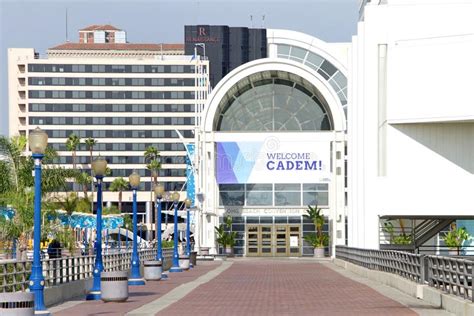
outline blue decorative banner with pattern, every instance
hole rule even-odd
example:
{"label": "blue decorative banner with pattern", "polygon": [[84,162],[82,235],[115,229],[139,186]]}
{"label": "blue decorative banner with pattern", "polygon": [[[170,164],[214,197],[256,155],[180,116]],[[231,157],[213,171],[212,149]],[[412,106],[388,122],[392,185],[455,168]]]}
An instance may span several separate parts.
{"label": "blue decorative banner with pattern", "polygon": [[194,172],[192,164],[194,160],[195,149],[195,145],[193,142],[192,144],[188,144],[186,145],[187,153],[187,157],[186,161],[187,165],[186,167],[187,187],[187,198],[188,198],[192,201],[192,205],[194,206],[195,198],[195,187]]}

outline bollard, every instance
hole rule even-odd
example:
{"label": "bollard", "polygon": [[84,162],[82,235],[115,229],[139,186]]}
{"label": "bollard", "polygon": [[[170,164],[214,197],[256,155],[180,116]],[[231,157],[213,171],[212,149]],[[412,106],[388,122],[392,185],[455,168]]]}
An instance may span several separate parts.
{"label": "bollard", "polygon": [[101,299],[105,302],[123,302],[127,300],[129,295],[128,288],[128,275],[129,270],[123,271],[101,272]]}
{"label": "bollard", "polygon": [[148,261],[144,261],[144,276],[145,280],[149,281],[157,281],[161,279],[162,273],[163,272],[162,265],[162,261],[160,260],[152,260]]}
{"label": "bollard", "polygon": [[0,315],[5,316],[34,316],[34,294],[30,292],[16,292],[14,293],[0,293]]}

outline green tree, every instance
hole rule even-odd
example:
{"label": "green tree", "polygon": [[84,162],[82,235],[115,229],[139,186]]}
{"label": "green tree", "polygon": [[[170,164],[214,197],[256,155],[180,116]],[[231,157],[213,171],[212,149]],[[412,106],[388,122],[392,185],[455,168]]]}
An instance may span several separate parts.
{"label": "green tree", "polygon": [[[34,160],[30,157],[23,154],[26,148],[26,136],[15,136],[10,138],[0,137],[0,154],[4,157],[0,166],[0,178],[4,178],[0,181],[0,205],[9,205],[15,210],[15,216],[5,227],[9,232],[6,238],[17,239],[21,258],[25,251],[32,233],[34,209],[33,205],[34,197],[33,187],[34,185],[34,177],[32,173],[34,166]],[[45,197],[52,192],[59,191],[66,187],[66,179],[74,177],[75,173],[74,170],[62,168],[56,164],[57,152],[50,147],[46,147],[45,154],[43,159],[42,186],[42,193]],[[55,208],[44,198],[42,207],[43,215],[48,209]],[[43,230],[46,231],[46,224]]]}
{"label": "green tree", "polygon": [[153,185],[150,185],[150,199],[151,211],[154,212],[155,205],[153,196],[153,192],[154,188],[157,184],[157,180],[159,171],[161,168],[161,164],[159,161],[160,153],[156,147],[150,146],[148,147],[147,147],[144,153],[144,158],[146,165],[147,169],[151,171],[151,173],[152,181]]}
{"label": "green tree", "polygon": [[128,189],[128,183],[124,178],[120,177],[115,179],[114,179],[110,186],[110,190],[119,192],[118,195],[118,199],[119,211],[122,212],[122,193],[123,191]]}
{"label": "green tree", "polygon": [[[76,164],[77,150],[80,144],[81,140],[78,136],[73,133],[68,136],[68,138],[66,142],[66,146],[67,150],[71,151],[72,155],[72,161],[73,169],[76,170]],[[76,191],[76,186],[74,181],[73,183],[74,191]]]}
{"label": "green tree", "polygon": [[91,137],[85,139],[84,143],[89,151],[90,157],[89,156],[90,160],[89,161],[90,165],[91,185],[92,198],[91,203],[91,208],[93,208],[94,190],[94,178],[93,180],[94,173],[92,168],[93,154],[93,150],[98,141],[95,139]]}
{"label": "green tree", "polygon": [[11,180],[12,180],[10,176],[10,168],[7,162],[5,161],[0,161],[0,194],[3,194],[11,190],[13,186]]}
{"label": "green tree", "polygon": [[7,176],[11,178],[11,181],[16,191],[19,191],[21,187],[20,170],[28,158],[22,154],[26,148],[27,141],[26,137],[21,135],[22,136],[14,136],[10,138],[2,136],[0,138],[0,153],[8,164],[10,173]]}
{"label": "green tree", "polygon": [[93,147],[97,144],[97,140],[96,140],[93,138],[90,137],[86,139],[85,138],[84,142],[86,146],[89,151],[90,155],[91,175],[93,175],[92,172],[92,164],[91,166],[93,155]]}
{"label": "green tree", "polygon": [[88,186],[91,182],[92,181],[92,177],[88,174],[86,172],[82,172],[78,174],[77,173],[76,179],[75,177],[77,183],[80,185],[81,185],[84,195],[85,198],[88,198]]}
{"label": "green tree", "polygon": [[80,144],[81,140],[78,136],[73,133],[69,135],[67,140],[66,143],[66,149],[72,152],[72,159],[73,169],[76,169],[76,155],[78,147]]}

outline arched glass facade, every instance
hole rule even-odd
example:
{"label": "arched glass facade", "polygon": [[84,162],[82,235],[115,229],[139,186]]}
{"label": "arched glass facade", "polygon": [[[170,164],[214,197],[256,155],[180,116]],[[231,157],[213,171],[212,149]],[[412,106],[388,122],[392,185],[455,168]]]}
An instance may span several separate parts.
{"label": "arched glass facade", "polygon": [[277,44],[277,56],[281,58],[293,60],[307,65],[321,75],[333,88],[337,94],[344,108],[347,103],[347,77],[330,62],[321,56],[298,46],[294,46],[283,44]]}
{"label": "arched glass facade", "polygon": [[219,114],[216,120],[215,131],[319,131],[332,129],[331,119],[319,93],[315,87],[303,78],[286,72],[278,71],[267,71],[252,75],[241,80],[229,90],[219,105]]}

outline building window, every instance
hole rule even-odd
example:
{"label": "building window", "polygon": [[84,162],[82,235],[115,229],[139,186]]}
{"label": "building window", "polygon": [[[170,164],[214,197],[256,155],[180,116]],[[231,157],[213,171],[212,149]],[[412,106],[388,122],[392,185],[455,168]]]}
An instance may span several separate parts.
{"label": "building window", "polygon": [[106,98],[106,94],[105,91],[92,91],[92,98],[95,99],[104,99]]}
{"label": "building window", "polygon": [[132,65],[131,70],[131,72],[136,73],[141,73],[145,72],[145,67],[142,65]]}
{"label": "building window", "polygon": [[64,91],[59,91],[53,90],[52,93],[52,98],[60,98],[62,99],[66,97],[66,92]]}
{"label": "building window", "polygon": [[125,79],[123,78],[112,78],[111,81],[111,85],[114,86],[124,86],[125,84]]}
{"label": "building window", "polygon": [[258,206],[269,205],[269,206],[273,205],[272,194],[272,184],[246,184],[246,206]]}
{"label": "building window", "polygon": [[124,104],[113,104],[112,107],[112,112],[125,112],[126,110],[126,105]]}
{"label": "building window", "polygon": [[131,82],[132,86],[144,86],[145,84],[145,79],[141,78],[132,78]]}
{"label": "building window", "polygon": [[105,71],[105,65],[92,65],[92,72],[95,73],[104,73]]}
{"label": "building window", "polygon": [[244,206],[245,196],[244,184],[219,184],[219,204],[225,206]]}
{"label": "building window", "polygon": [[165,82],[164,84],[164,79],[162,78],[153,78],[151,81],[151,85],[154,86],[164,86]]}
{"label": "building window", "polygon": [[105,125],[106,123],[106,118],[104,117],[93,117],[92,119],[92,123],[95,125]]}

